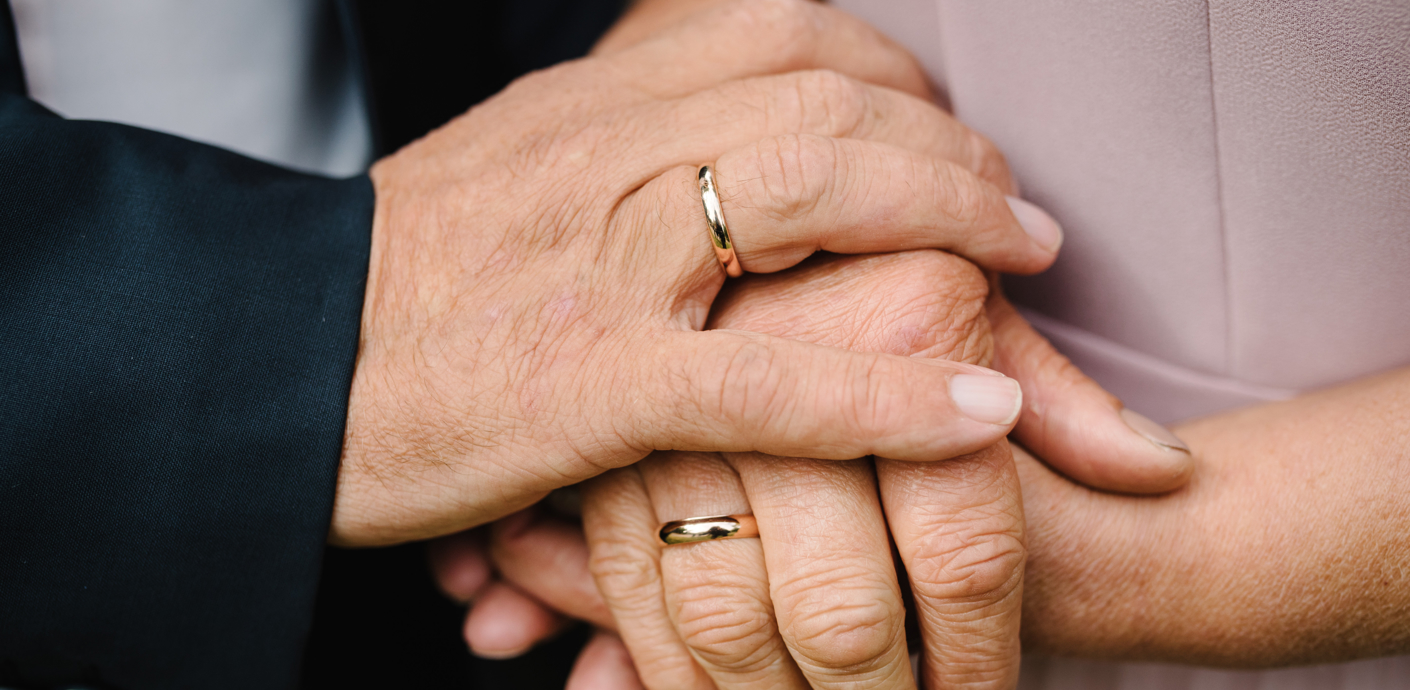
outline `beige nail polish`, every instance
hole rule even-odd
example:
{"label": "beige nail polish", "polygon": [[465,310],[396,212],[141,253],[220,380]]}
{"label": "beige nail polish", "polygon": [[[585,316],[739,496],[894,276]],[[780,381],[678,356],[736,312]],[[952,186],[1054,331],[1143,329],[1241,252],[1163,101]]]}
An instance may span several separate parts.
{"label": "beige nail polish", "polygon": [[1006,199],[1013,214],[1027,234],[1038,244],[1049,251],[1056,252],[1062,244],[1063,238],[1063,233],[1059,224],[1047,213],[1037,206],[1013,196],[1007,196]]}
{"label": "beige nail polish", "polygon": [[1017,381],[1003,376],[959,374],[950,377],[949,392],[954,403],[961,413],[973,420],[989,424],[1004,425],[1012,424],[1016,419],[1022,407],[1022,393]]}
{"label": "beige nail polish", "polygon": [[1179,451],[1189,454],[1191,450],[1181,439],[1165,427],[1152,420],[1129,409],[1122,409],[1120,415],[1124,422],[1133,430],[1154,444],[1162,448]]}

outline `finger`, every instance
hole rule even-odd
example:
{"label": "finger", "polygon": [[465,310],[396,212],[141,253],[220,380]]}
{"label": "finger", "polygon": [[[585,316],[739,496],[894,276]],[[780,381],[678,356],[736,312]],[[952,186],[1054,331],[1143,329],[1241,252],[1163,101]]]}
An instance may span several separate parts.
{"label": "finger", "polygon": [[992,345],[984,302],[990,289],[984,276],[973,264],[948,253],[927,250],[889,254],[852,256],[820,255],[789,271],[729,282],[716,298],[706,329],[737,327],[817,344],[854,350],[950,360],[981,365],[989,363]]}
{"label": "finger", "polygon": [[739,259],[747,271],[768,272],[792,265],[818,250],[849,254],[928,248],[944,249],[966,257],[985,268],[1012,273],[1030,273],[1048,268],[1062,239],[1059,225],[1035,206],[1006,196],[959,165],[883,144],[809,135],[786,135],[766,139],[723,155],[715,163],[715,175]]}
{"label": "finger", "polygon": [[904,606],[870,461],[831,463],[748,454],[729,456],[746,488],[760,529],[764,565],[779,632],[810,686],[818,690],[855,687],[908,689],[916,687],[907,653]]}
{"label": "finger", "polygon": [[526,511],[500,521],[492,527],[489,549],[492,560],[502,579],[561,614],[576,619],[587,621],[600,628],[615,629],[614,621],[589,570],[589,549],[581,527]]}
{"label": "finger", "polygon": [[467,643],[477,656],[493,659],[505,659],[520,656],[539,642],[558,633],[568,621],[527,595],[506,584],[497,582],[491,584],[479,595],[469,613],[463,631]]}
{"label": "finger", "polygon": [[[770,583],[759,538],[744,538],[675,545],[662,548],[660,563],[666,609],[682,641],[719,690],[804,689],[808,686],[779,634],[770,597]],[[638,465],[659,521],[666,521],[696,517],[750,514],[750,504],[735,472],[719,455],[692,453],[656,453]]]}
{"label": "finger", "polygon": [[921,464],[876,460],[882,501],[914,596],[924,653],[921,662],[923,686],[933,688],[1012,688],[1017,682],[1020,657],[1019,635],[1025,556],[1023,513],[1018,478],[1007,445],[1002,443],[978,453],[940,463]]}
{"label": "finger", "polygon": [[565,690],[646,690],[638,676],[627,649],[620,639],[608,632],[597,631],[581,651],[566,683]]}
{"label": "finger", "polygon": [[604,56],[633,87],[659,97],[677,97],[736,79],[808,69],[831,69],[867,82],[894,88],[927,99],[931,91],[917,60],[900,46],[864,22],[836,9],[800,0],[745,0],[719,4],[681,21],[628,48]]}
{"label": "finger", "polygon": [[[1062,240],[1059,225],[1037,207],[1008,196],[957,164],[879,143],[804,134],[768,138],[720,156],[712,171],[738,261],[747,272],[764,273],[785,269],[820,250],[844,254],[881,253],[925,248],[942,249],[968,258],[984,268],[1012,273],[1031,273],[1049,267]],[[612,218],[614,241],[633,244],[615,248],[611,255],[632,263],[621,270],[638,270],[642,254],[658,257],[656,264],[688,286],[718,280],[719,268],[703,213],[697,167],[675,167],[632,194]],[[665,226],[666,231],[643,234],[639,229]]]}
{"label": "finger", "polygon": [[433,576],[442,592],[449,598],[462,603],[469,603],[491,582],[493,572],[485,550],[483,533],[478,530],[469,530],[430,541],[427,545],[428,562]]}
{"label": "finger", "polygon": [[989,311],[995,342],[995,367],[1019,380],[1025,392],[1026,404],[1014,431],[1017,439],[1051,466],[1076,481],[1098,489],[1134,493],[1154,493],[1170,491],[1187,483],[1195,467],[1189,448],[1180,439],[1160,425],[1124,407],[1122,403],[1075,367],[1027,323],[997,291],[990,300]]}
{"label": "finger", "polygon": [[726,152],[769,137],[800,133],[877,142],[956,163],[1008,194],[1016,194],[1016,187],[1006,161],[995,145],[930,102],[896,90],[872,85],[829,70],[809,70],[729,82],[708,90],[659,104],[660,118],[675,125],[662,130],[662,138],[647,138],[636,142],[637,159],[663,161],[659,174],[671,165],[714,159]]}
{"label": "finger", "polygon": [[1022,396],[1016,382],[973,365],[898,356],[858,353],[743,332],[721,330],[668,334],[655,343],[646,360],[655,363],[631,389],[639,394],[605,403],[634,420],[623,437],[634,447],[689,449],[732,452],[755,451],[782,456],[845,460],[877,453],[899,459],[924,461],[958,456],[993,444],[1002,438],[1020,410]]}
{"label": "finger", "polygon": [[[889,539],[869,461],[822,463],[750,454],[728,456],[740,475],[759,525],[775,611],[783,637],[813,687],[913,687],[914,680],[906,653],[903,611]],[[974,265],[947,254],[927,251],[877,256],[818,258],[787,272],[736,282],[716,300],[711,327],[743,327],[835,346],[902,354],[933,353],[959,358],[987,356],[989,340],[981,303],[988,287]]]}
{"label": "finger", "polygon": [[711,679],[696,662],[679,636],[666,611],[659,562],[660,550],[655,532],[659,525],[639,470],[634,466],[605,473],[582,484],[584,527],[590,548],[590,567],[598,586],[618,625],[622,641],[630,651],[643,684],[652,689],[714,690]]}

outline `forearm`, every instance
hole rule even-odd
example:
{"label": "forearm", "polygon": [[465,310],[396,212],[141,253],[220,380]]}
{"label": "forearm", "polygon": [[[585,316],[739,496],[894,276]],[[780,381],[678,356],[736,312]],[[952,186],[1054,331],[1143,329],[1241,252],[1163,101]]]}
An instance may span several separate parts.
{"label": "forearm", "polygon": [[1302,664],[1410,651],[1410,539],[1404,529],[1410,518],[1410,369],[1403,369],[1296,399],[1222,414],[1181,425],[1175,431],[1195,449],[1199,464],[1189,487],[1154,500],[1111,495],[1056,484],[1061,481],[1035,464],[1025,464],[1025,491],[1034,557],[1025,623],[1036,646],[1086,656],[1156,659],[1241,666]]}
{"label": "forearm", "polygon": [[[1193,422],[1176,431],[1204,456],[1197,479],[1217,490],[1196,522],[1218,548],[1217,557],[1231,568],[1226,582],[1237,587],[1227,592],[1210,589],[1199,606],[1222,621],[1235,646],[1248,650],[1250,660],[1275,664],[1372,656],[1410,650],[1410,507],[1410,369],[1404,369],[1282,403],[1261,406]],[[1219,640],[1207,638],[1212,655],[1218,656]]]}

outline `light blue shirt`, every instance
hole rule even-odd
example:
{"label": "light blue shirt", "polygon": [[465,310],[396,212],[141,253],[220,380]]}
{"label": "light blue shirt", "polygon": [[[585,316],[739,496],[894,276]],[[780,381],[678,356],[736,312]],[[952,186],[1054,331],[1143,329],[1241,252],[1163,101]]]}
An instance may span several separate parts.
{"label": "light blue shirt", "polygon": [[115,121],[161,131],[227,148],[260,159],[305,171],[344,176],[364,171],[371,157],[371,136],[362,94],[331,3],[314,0],[11,0],[30,96],[67,118]]}

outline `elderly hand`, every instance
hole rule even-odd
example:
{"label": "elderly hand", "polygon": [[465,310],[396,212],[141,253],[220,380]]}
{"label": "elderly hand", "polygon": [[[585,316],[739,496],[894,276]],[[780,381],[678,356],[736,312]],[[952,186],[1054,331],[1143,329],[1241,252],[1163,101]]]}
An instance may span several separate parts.
{"label": "elderly hand", "polygon": [[[493,533],[495,562],[510,584],[485,589],[466,625],[472,644],[508,633],[517,649],[528,643],[536,623],[541,634],[555,626],[534,600],[622,632],[646,687],[832,687],[855,684],[879,687],[911,687],[903,609],[887,538],[888,523],[913,596],[926,687],[1009,687],[1016,681],[1024,552],[1018,487],[1006,446],[966,457],[931,464],[878,460],[875,477],[867,463],[826,463],[733,454],[720,461],[696,454],[658,454],[632,468],[610,473],[586,485],[585,521],[602,601],[587,584],[587,549],[565,524],[521,516]],[[810,263],[784,274],[738,282],[717,302],[715,322],[864,347],[984,360],[989,346],[982,302],[986,286],[970,265],[943,254],[917,253]],[[660,548],[654,533],[659,522],[687,516],[751,512],[759,519],[761,539]],[[437,573],[449,591],[461,591],[478,558],[449,540],[434,550]],[[996,295],[986,311],[1006,317],[1001,335],[1040,362],[1057,361],[1037,338]],[[602,653],[612,643],[603,637],[584,658],[584,676],[622,656]],[[1073,395],[1094,386],[1069,367],[1057,367],[1048,377],[1064,376]],[[1165,452],[1145,441],[1154,455]]]}
{"label": "elderly hand", "polygon": [[377,204],[361,346],[353,386],[330,540],[343,545],[383,544],[450,533],[524,508],[551,490],[639,460],[653,449],[743,451],[842,459],[877,453],[914,460],[970,452],[1001,439],[1013,420],[989,398],[951,394],[976,389],[971,369],[941,362],[857,353],[739,332],[699,332],[724,277],[708,241],[695,174],[700,163],[713,163],[742,267],[759,273],[786,269],[819,249],[847,253],[934,247],[958,250],[994,269],[1032,271],[1049,264],[1060,235],[1051,220],[948,158],[980,161],[974,137],[922,100],[879,84],[923,90],[907,57],[834,12],[834,21],[797,26],[786,48],[761,48],[782,29],[771,14],[739,10],[610,55],[566,64],[521,80],[493,99],[373,167]]}
{"label": "elderly hand", "polygon": [[[432,551],[433,564],[443,587],[455,598],[477,601],[467,621],[466,634],[474,649],[488,655],[515,654],[559,627],[562,621],[543,605],[611,627],[613,620],[586,575],[587,550],[577,529],[548,521],[526,526],[527,516],[519,516],[501,530],[495,543],[502,574],[516,585],[491,583],[491,569],[483,551],[483,536],[469,533],[437,542]],[[1189,470],[1189,455],[1154,445],[1122,421],[1120,404],[1088,381],[1073,381],[1065,362],[1026,347],[1010,349],[1014,359],[1038,354],[1043,365],[1019,368],[1036,392],[1018,427],[1025,440],[1050,450],[1054,466],[1095,485],[1134,491],[1162,491],[1183,482]],[[833,41],[833,45],[885,54],[895,50],[888,42],[826,9],[802,3],[760,2],[729,5],[688,18],[685,25],[714,27],[720,42],[744,51],[757,49],[767,65],[796,64],[817,45],[812,38],[843,26],[855,34],[850,41]],[[978,136],[965,132],[932,107],[925,116],[898,126],[911,128],[911,142],[930,154],[970,161],[969,166],[1002,187],[1010,188],[1002,158]],[[945,651],[945,642],[963,635],[963,626],[954,626],[942,616],[926,615],[922,621],[927,641],[936,642],[936,653],[927,656],[927,673],[943,673],[937,663],[969,652],[961,646]],[[904,464],[885,470],[897,508],[904,508],[906,499],[925,503],[926,474],[948,483],[944,471],[911,474]],[[594,663],[620,663],[624,655],[607,651],[615,643],[601,637],[587,651],[579,678],[593,674]],[[628,20],[605,41],[616,51],[647,34]],[[891,64],[902,71],[887,77],[890,83],[923,83],[913,61],[898,58]],[[957,536],[951,531],[914,529],[910,544],[942,543]],[[997,644],[1001,670],[991,676],[1005,679],[1016,647]],[[928,518],[923,504],[911,520],[902,514],[900,524],[916,527]],[[679,25],[656,35],[656,40],[669,40],[683,29]],[[676,14],[689,3],[667,3]],[[965,135],[936,145],[958,132]]]}
{"label": "elderly hand", "polygon": [[[887,518],[902,521],[893,526],[927,636],[926,673],[931,687],[1003,687],[1016,674],[1018,619],[1024,558],[1018,484],[1005,444],[969,456],[919,465],[882,477],[881,494],[870,461],[829,463],[751,455],[656,454],[636,466],[609,473],[584,485],[584,519],[596,580],[647,688],[767,688],[914,687],[905,631],[905,608],[889,544]],[[711,325],[751,329],[853,348],[984,363],[992,347],[984,314],[985,279],[971,264],[943,253],[915,253],[812,263],[789,273],[741,282],[718,301]],[[744,513],[756,516],[761,538],[661,547],[655,531],[662,522],[686,517]]]}

